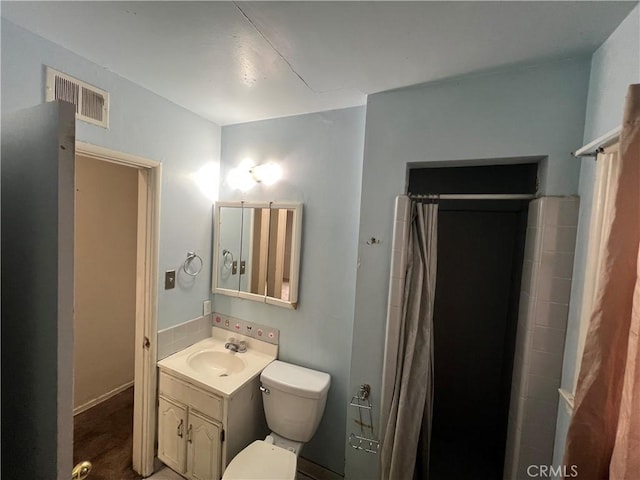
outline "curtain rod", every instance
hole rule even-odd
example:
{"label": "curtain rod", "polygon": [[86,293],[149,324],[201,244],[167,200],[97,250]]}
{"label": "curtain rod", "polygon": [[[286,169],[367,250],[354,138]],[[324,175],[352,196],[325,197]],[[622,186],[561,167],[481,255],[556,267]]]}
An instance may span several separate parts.
{"label": "curtain rod", "polygon": [[590,157],[595,158],[599,154],[604,152],[604,148],[616,142],[620,136],[622,130],[622,126],[619,126],[601,136],[572,153],[572,156],[577,157]]}
{"label": "curtain rod", "polygon": [[437,200],[435,199],[444,200],[529,200],[537,198],[535,194],[407,194],[412,199],[430,199]]}

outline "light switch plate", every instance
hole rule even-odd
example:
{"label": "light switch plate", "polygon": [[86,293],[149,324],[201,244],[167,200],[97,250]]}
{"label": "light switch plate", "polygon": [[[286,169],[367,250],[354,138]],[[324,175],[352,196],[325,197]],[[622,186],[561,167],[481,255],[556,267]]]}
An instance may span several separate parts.
{"label": "light switch plate", "polygon": [[165,290],[167,290],[175,288],[175,270],[169,270],[165,272]]}
{"label": "light switch plate", "polygon": [[211,314],[212,310],[211,309],[211,301],[209,300],[207,300],[203,302],[203,315],[205,316]]}

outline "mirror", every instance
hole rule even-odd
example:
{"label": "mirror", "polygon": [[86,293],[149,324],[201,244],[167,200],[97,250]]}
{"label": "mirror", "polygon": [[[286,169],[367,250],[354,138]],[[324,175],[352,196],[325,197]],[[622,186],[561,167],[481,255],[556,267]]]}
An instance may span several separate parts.
{"label": "mirror", "polygon": [[214,234],[216,239],[214,248],[213,293],[239,297],[290,308],[296,308],[301,235],[302,204],[230,202],[217,202],[214,224]]}
{"label": "mirror", "polygon": [[242,218],[242,208],[235,206],[225,206],[218,209],[219,236],[218,249],[215,253],[220,259],[219,267],[217,270],[217,284],[218,288],[234,291],[238,291],[240,279],[238,272],[238,262],[240,258],[241,246]]}
{"label": "mirror", "polygon": [[243,208],[242,239],[242,257],[246,269],[240,278],[240,291],[265,296],[268,250],[270,208],[251,207]]}
{"label": "mirror", "polygon": [[294,209],[282,208],[271,209],[271,214],[269,232],[269,241],[268,264],[266,284],[267,296],[285,301],[290,301],[291,289],[291,281],[293,221],[295,213]]}

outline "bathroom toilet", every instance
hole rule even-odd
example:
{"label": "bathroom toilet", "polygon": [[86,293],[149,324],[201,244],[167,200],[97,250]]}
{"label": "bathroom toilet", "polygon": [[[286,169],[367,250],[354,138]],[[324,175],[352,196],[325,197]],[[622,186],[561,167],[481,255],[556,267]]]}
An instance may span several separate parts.
{"label": "bathroom toilet", "polygon": [[324,412],[327,394],[330,384],[330,376],[325,373],[290,364],[276,360],[266,367],[260,375],[263,404],[268,425],[272,432],[265,440],[255,441],[234,457],[224,472],[222,480],[295,480],[297,459],[304,443],[308,442],[314,435]]}

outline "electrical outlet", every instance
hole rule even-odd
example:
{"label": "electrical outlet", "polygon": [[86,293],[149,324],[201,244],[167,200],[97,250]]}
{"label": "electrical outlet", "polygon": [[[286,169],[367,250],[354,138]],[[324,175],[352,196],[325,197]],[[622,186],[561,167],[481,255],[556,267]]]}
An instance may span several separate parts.
{"label": "electrical outlet", "polygon": [[211,306],[211,301],[209,300],[207,300],[203,302],[203,315],[205,316],[212,313]]}
{"label": "electrical outlet", "polygon": [[169,270],[165,272],[165,290],[167,290],[175,288],[175,270]]}

